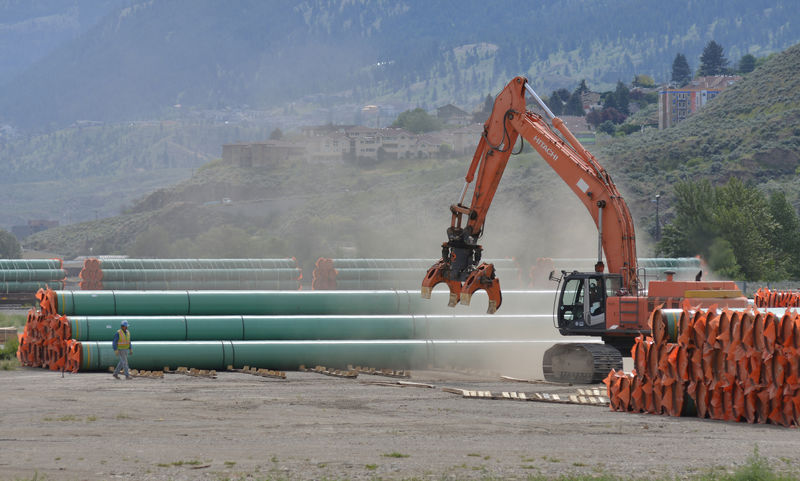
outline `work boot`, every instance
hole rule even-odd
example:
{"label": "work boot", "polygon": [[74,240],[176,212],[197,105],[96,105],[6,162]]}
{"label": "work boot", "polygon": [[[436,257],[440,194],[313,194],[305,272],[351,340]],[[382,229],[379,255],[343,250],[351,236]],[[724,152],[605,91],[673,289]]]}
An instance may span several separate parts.
{"label": "work boot", "polygon": [[113,377],[116,379],[120,379],[118,375],[117,374],[113,374]]}
{"label": "work boot", "polygon": [[132,376],[128,375],[127,377],[126,375],[126,380],[128,380],[132,379]]}

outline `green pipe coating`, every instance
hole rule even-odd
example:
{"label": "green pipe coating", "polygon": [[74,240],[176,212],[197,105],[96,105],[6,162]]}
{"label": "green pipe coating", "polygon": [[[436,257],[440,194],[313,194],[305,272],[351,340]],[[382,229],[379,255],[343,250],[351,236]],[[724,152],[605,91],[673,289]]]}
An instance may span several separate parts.
{"label": "green pipe coating", "polygon": [[62,263],[61,259],[0,259],[0,269],[62,269]]}
{"label": "green pipe coating", "polygon": [[295,281],[301,276],[301,270],[293,268],[256,269],[240,269],[125,269],[103,270],[102,278],[103,282],[110,281],[174,281],[178,280],[185,281],[276,281],[280,280],[289,281]]}
{"label": "green pipe coating", "polygon": [[52,289],[64,289],[64,282],[54,280],[52,281],[43,281],[35,282],[37,281],[23,282],[0,282],[0,293],[22,293],[29,292],[34,293],[41,289],[49,287]]}
{"label": "green pipe coating", "polygon": [[[320,365],[335,368],[345,368],[349,364],[392,369],[412,369],[429,367],[456,367],[473,368],[482,366],[485,362],[500,354],[521,360],[529,358],[535,346],[541,347],[540,341],[510,341],[406,340],[328,341],[148,341],[131,343],[133,353],[128,359],[131,368],[146,370],[159,370],[165,367],[175,368],[181,366],[194,368],[223,370],[230,365],[237,369],[247,366],[280,370],[293,370],[302,365],[309,367]],[[116,364],[118,360],[109,342],[82,342],[81,346],[82,354],[80,370],[87,371],[104,370]]]}
{"label": "green pipe coating", "polygon": [[[485,292],[480,291],[475,294],[469,307],[458,305],[454,311],[447,306],[449,294],[447,290],[436,290],[430,300],[421,298],[419,291],[392,290],[378,291],[108,291],[56,291],[57,313],[69,316],[121,316],[228,315],[368,315],[453,313],[460,314],[478,313],[485,310],[488,303]],[[551,308],[555,295],[555,291],[505,291],[503,295],[503,313],[540,311],[544,308]]]}
{"label": "green pipe coating", "polygon": [[112,290],[208,290],[295,290],[300,289],[300,282],[296,280],[210,280],[203,281],[195,280],[149,281],[108,281],[101,281],[103,289]]}
{"label": "green pipe coating", "polygon": [[540,336],[542,326],[552,323],[551,315],[397,315],[333,316],[320,315],[316,316],[135,316],[68,316],[72,338],[79,341],[107,341],[112,339],[122,320],[127,320],[134,340],[139,341],[253,340],[339,340],[402,339],[479,339],[532,338]]}
{"label": "green pipe coating", "polygon": [[16,282],[39,281],[64,280],[67,276],[66,272],[62,269],[0,269],[0,282]]}
{"label": "green pipe coating", "polygon": [[105,270],[110,269],[228,269],[262,269],[297,268],[296,259],[290,258],[283,259],[110,259],[101,261],[101,269]]}

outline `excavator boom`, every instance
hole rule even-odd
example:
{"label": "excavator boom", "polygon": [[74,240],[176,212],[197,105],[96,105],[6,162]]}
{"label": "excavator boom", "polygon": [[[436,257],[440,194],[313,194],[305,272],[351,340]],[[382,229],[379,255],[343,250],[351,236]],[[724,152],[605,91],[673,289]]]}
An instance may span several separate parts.
{"label": "excavator boom", "polygon": [[[429,270],[422,283],[422,296],[428,298],[435,284],[446,283],[450,290],[450,306],[459,302],[469,304],[471,295],[481,288],[489,293],[489,313],[494,312],[502,302],[499,283],[490,264],[480,264],[482,247],[477,243],[482,234],[487,214],[509,159],[520,136],[527,141],[567,184],[586,207],[598,228],[598,261],[595,268],[598,273],[606,269],[602,260],[604,251],[609,272],[622,275],[622,288],[632,293],[638,290],[635,236],[633,222],[626,204],[607,172],[566,127],[561,119],[553,115],[523,77],[513,78],[496,98],[492,113],[484,125],[484,130],[465,178],[465,185],[458,203],[451,205],[451,224],[447,231],[448,241],[442,244],[442,258]],[[551,118],[552,128],[541,115],[526,110],[525,92],[529,92]],[[465,204],[466,196],[471,185],[473,189],[471,203]]]}

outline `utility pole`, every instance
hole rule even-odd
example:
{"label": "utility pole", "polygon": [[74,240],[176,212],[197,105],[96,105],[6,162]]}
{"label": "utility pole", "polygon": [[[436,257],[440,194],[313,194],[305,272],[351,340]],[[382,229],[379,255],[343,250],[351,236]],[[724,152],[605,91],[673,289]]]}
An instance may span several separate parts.
{"label": "utility pole", "polygon": [[656,224],[655,237],[656,241],[660,241],[661,235],[660,223],[659,214],[660,194],[656,194],[655,196],[656,210]]}

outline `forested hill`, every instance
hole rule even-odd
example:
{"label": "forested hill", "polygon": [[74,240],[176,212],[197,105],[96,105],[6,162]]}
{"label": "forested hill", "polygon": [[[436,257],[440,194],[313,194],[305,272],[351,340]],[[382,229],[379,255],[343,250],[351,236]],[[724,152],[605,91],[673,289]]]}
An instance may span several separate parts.
{"label": "forested hill", "polygon": [[[712,38],[723,46],[732,63],[748,52],[760,57],[800,41],[800,12],[794,0],[669,0],[655,3],[632,0],[549,0],[538,2],[463,0],[402,0],[397,2],[334,0],[241,0],[230,2],[211,0],[129,1],[88,31],[49,54],[0,89],[0,123],[38,130],[73,124],[77,120],[117,120],[150,119],[166,115],[175,104],[188,108],[248,107],[254,109],[283,106],[302,99],[328,108],[339,103],[395,102],[431,108],[451,102],[464,107],[474,106],[516,74],[526,74],[542,92],[575,85],[584,77],[595,90],[610,87],[619,80],[627,82],[636,74],[647,74],[659,81],[669,81],[670,64],[678,52],[685,54],[694,70],[704,45]],[[49,2],[38,0],[15,5],[45,8]],[[0,13],[12,8],[0,3]]]}
{"label": "forested hill", "polygon": [[715,184],[721,184],[734,176],[750,184],[761,186],[766,191],[780,189],[786,192],[787,197],[797,206],[800,189],[800,89],[800,43],[768,59],[763,65],[723,92],[696,114],[672,128],[661,131],[647,131],[616,140],[600,151],[601,157],[613,161],[615,176],[642,196],[652,196],[660,192],[670,198],[674,182],[681,180],[709,179]]}
{"label": "forested hill", "polygon": [[[344,246],[365,257],[437,255],[449,217],[446,210],[461,190],[469,159],[451,159],[387,161],[364,167],[353,162],[331,163],[290,162],[266,169],[248,169],[218,160],[207,164],[186,181],[148,195],[125,215],[47,230],[26,239],[26,248],[55,252],[65,256],[85,255],[91,247],[94,253],[192,257],[224,252],[255,257],[282,255],[314,260],[320,256],[336,256]],[[652,130],[614,138],[590,148],[615,179],[635,217],[639,255],[653,256],[654,196],[661,192],[661,215],[669,214],[674,205],[673,188],[677,181],[709,179],[713,185],[723,185],[732,175],[763,191],[781,190],[796,209],[800,184],[797,173],[800,145],[800,43],[772,57],[712,101],[697,114],[672,129]],[[511,159],[490,212],[484,244],[491,252],[533,260],[538,256],[580,257],[596,248],[596,229],[578,200],[541,158],[529,149]],[[224,196],[234,200],[229,205],[218,202]]]}

